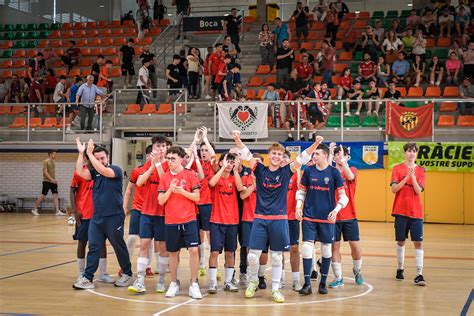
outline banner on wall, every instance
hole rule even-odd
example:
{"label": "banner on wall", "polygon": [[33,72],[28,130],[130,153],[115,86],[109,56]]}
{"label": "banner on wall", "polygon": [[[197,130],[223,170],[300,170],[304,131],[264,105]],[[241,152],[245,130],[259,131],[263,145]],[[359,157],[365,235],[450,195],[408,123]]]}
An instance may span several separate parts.
{"label": "banner on wall", "polygon": [[267,120],[268,116],[268,105],[265,103],[254,103],[250,104],[244,103],[231,102],[227,103],[218,103],[219,117],[219,137],[230,139],[232,138],[231,133],[233,130],[237,130],[241,131],[241,139],[249,139],[268,138],[268,132]]}
{"label": "banner on wall", "polygon": [[387,127],[386,130],[386,134],[392,136],[402,138],[420,138],[432,136],[433,126],[434,104],[430,103],[416,108],[407,108],[388,101],[387,105],[386,116]]}
{"label": "banner on wall", "polygon": [[225,19],[221,16],[204,16],[200,17],[183,17],[183,31],[186,32],[211,31],[219,31],[223,30],[223,24],[222,20]]}
{"label": "banner on wall", "polygon": [[[474,172],[474,143],[442,142],[417,142],[419,149],[418,156],[416,162],[419,165],[423,167],[428,171],[455,172]],[[405,160],[405,156],[403,148],[405,142],[388,142],[388,168],[391,169],[397,164],[401,163]]]}
{"label": "banner on wall", "polygon": [[[350,156],[349,165],[357,168],[358,169],[383,169],[383,158],[384,142],[338,142],[336,146],[342,145],[349,148]],[[304,150],[310,146],[313,142],[300,142],[282,142],[283,146],[291,152],[295,152],[298,153]],[[325,144],[329,146],[329,142]]]}

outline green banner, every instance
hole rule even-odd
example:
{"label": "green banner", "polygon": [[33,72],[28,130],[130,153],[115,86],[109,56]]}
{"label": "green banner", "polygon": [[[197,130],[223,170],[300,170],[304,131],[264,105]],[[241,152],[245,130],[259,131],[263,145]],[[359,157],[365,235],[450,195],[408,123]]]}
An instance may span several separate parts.
{"label": "green banner", "polygon": [[[440,142],[417,142],[419,149],[418,156],[416,162],[418,165],[424,167],[428,171],[453,172],[474,172],[474,143]],[[388,142],[388,154],[389,158],[388,163],[388,168],[391,169],[397,164],[402,163],[405,159],[405,155],[403,147],[407,142]]]}

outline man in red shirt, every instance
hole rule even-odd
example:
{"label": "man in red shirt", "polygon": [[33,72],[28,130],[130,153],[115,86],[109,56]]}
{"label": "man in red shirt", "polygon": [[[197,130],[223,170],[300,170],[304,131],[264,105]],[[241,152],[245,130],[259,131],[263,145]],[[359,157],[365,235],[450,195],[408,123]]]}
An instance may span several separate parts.
{"label": "man in red shirt", "polygon": [[227,74],[228,70],[228,65],[230,64],[231,60],[231,55],[227,54],[226,54],[223,61],[219,64],[217,73],[215,77],[213,86],[213,90],[217,90],[218,94],[222,94],[223,90],[223,81]]}
{"label": "man in red shirt", "polygon": [[209,181],[209,187],[214,188],[214,200],[213,209],[210,220],[211,252],[209,263],[210,283],[208,293],[213,294],[217,293],[217,274],[218,256],[220,252],[225,251],[225,276],[224,291],[237,292],[239,288],[232,282],[234,271],[234,267],[235,261],[234,254],[237,248],[237,241],[239,218],[237,193],[243,190],[242,182],[238,171],[239,165],[239,161],[234,154],[229,153],[225,155],[221,155],[220,164],[221,168]]}
{"label": "man in red shirt", "polygon": [[[348,147],[339,146],[334,149],[334,159],[336,163],[336,167],[340,172],[344,180],[344,187],[346,195],[349,199],[348,204],[337,214],[335,230],[335,241],[332,245],[332,268],[335,278],[329,285],[330,288],[334,288],[344,286],[342,272],[340,246],[341,246],[341,234],[345,242],[348,241],[351,249],[351,253],[353,261],[353,270],[356,284],[361,285],[364,281],[361,272],[361,267],[362,261],[359,240],[359,229],[355,205],[355,195],[357,180],[357,169],[354,167],[349,167],[348,160],[350,159]],[[338,194],[335,199],[338,200]]]}
{"label": "man in red shirt", "polygon": [[[93,187],[93,180],[87,180],[78,175],[76,171],[75,171],[72,178],[70,193],[70,201],[72,210],[76,220],[75,231],[73,239],[78,241],[77,252],[77,263],[79,271],[79,275],[78,279],[83,275],[85,268],[85,252],[88,240],[88,234],[89,224],[93,214],[94,210],[92,191]],[[108,283],[114,283],[114,279],[108,275],[106,271],[107,261],[106,257],[107,255],[106,246],[105,243],[100,255],[99,266],[100,275],[96,281]],[[84,153],[84,168],[87,168],[88,161],[87,154]]]}
{"label": "man in red shirt", "polygon": [[322,73],[324,83],[325,82],[327,82],[329,87],[333,88],[332,76],[333,74],[335,59],[335,49],[333,48],[328,40],[324,40],[322,44],[322,60],[320,69]]}
{"label": "man in red shirt", "polygon": [[183,160],[186,155],[185,149],[177,146],[169,148],[166,155],[166,159],[170,169],[164,173],[161,178],[158,189],[158,203],[164,207],[165,219],[166,248],[169,253],[169,266],[171,278],[171,282],[165,296],[168,297],[175,297],[179,292],[180,285],[177,276],[180,249],[184,247],[188,248],[189,254],[189,264],[191,275],[191,283],[188,294],[194,299],[201,299],[202,297],[197,280],[199,265],[199,255],[198,251],[199,239],[198,225],[196,219],[196,204],[200,198],[200,184],[197,176],[194,171],[185,169],[182,165]]}
{"label": "man in red shirt", "polygon": [[76,43],[74,40],[70,40],[72,41],[69,41],[70,45],[61,58],[63,64],[68,66],[68,71],[69,73],[74,66],[74,65],[78,64],[81,56],[81,52],[79,48],[76,47]]}
{"label": "man in red shirt", "polygon": [[371,81],[371,80],[375,80],[376,82],[376,75],[377,67],[374,61],[371,60],[371,57],[369,53],[364,53],[363,61],[359,64],[358,71],[360,78],[361,83],[367,83]]}
{"label": "man in red shirt", "polygon": [[218,43],[213,47],[215,47],[215,51],[210,56],[208,65],[209,71],[212,77],[211,84],[211,97],[214,98],[216,97],[216,93],[218,86],[215,82],[216,77],[218,73],[219,66],[224,60],[223,44],[222,43]]}
{"label": "man in red shirt", "polygon": [[421,201],[421,194],[424,190],[425,180],[425,170],[416,164],[418,149],[416,143],[408,143],[404,145],[405,157],[405,162],[397,165],[393,168],[391,182],[392,192],[395,193],[395,198],[393,203],[392,214],[395,218],[395,232],[397,244],[397,253],[398,265],[396,279],[400,281],[404,279],[404,265],[405,241],[409,232],[415,247],[415,255],[417,275],[414,280],[415,285],[425,286],[426,282],[423,277],[422,273],[424,252],[422,247],[423,235],[423,207]]}
{"label": "man in red shirt", "polygon": [[305,53],[302,57],[301,62],[296,68],[298,75],[305,83],[306,84],[312,79],[313,71],[313,67],[309,64],[308,59],[308,57]]}

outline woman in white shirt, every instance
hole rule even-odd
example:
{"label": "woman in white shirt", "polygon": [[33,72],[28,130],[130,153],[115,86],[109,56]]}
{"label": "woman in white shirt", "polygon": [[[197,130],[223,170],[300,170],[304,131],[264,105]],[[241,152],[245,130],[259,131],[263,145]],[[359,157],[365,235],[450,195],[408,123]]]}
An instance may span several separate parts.
{"label": "woman in white shirt", "polygon": [[191,47],[188,52],[188,54],[186,58],[188,63],[188,87],[189,99],[197,99],[199,98],[197,94],[197,89],[199,74],[199,57],[197,53],[197,49],[195,47]]}
{"label": "woman in white shirt", "polygon": [[392,63],[397,59],[399,53],[403,51],[404,46],[402,42],[396,35],[395,31],[391,29],[391,30],[388,31],[386,39],[383,41],[382,46],[382,51],[386,56],[386,61],[391,64]]}

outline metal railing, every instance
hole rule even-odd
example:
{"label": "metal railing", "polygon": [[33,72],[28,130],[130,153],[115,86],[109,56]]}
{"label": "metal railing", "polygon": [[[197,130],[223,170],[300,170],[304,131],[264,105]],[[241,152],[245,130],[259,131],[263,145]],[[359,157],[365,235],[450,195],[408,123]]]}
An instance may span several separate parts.
{"label": "metal railing", "polygon": [[172,54],[175,54],[176,48],[176,37],[178,33],[178,27],[181,27],[177,23],[178,19],[182,18],[182,13],[179,15],[174,17],[172,21],[158,36],[152,43],[150,46],[150,50],[155,54],[157,61],[163,60],[163,64],[166,65],[166,58],[170,50],[172,51]]}

